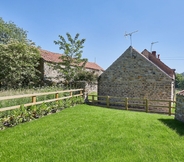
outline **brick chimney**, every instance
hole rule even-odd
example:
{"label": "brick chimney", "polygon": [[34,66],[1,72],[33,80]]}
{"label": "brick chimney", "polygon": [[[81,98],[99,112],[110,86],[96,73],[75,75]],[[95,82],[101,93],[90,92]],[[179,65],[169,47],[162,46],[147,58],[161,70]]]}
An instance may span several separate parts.
{"label": "brick chimney", "polygon": [[152,54],[155,58],[156,56],[156,51],[152,51]]}
{"label": "brick chimney", "polygon": [[158,54],[158,58],[160,61],[160,54]]}

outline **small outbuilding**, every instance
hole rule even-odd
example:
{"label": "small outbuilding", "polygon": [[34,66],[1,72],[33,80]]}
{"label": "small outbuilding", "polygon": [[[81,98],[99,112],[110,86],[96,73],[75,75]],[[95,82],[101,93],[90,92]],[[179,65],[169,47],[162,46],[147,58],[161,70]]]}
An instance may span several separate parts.
{"label": "small outbuilding", "polygon": [[[41,72],[41,76],[42,80],[49,80],[55,82],[59,82],[63,80],[62,77],[57,77],[60,76],[61,76],[61,72],[53,68],[53,65],[58,64],[62,62],[61,55],[62,57],[62,54],[51,52],[46,50],[40,49],[41,58],[40,60],[39,71]],[[99,75],[103,73],[104,70],[97,64],[93,62],[87,62],[84,67],[86,71],[90,71],[99,76]]]}

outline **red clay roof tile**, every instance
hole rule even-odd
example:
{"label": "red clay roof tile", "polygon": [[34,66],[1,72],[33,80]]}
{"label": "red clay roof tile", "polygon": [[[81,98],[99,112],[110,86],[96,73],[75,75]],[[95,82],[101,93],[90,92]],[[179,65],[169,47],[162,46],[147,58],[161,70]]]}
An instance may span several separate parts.
{"label": "red clay roof tile", "polygon": [[156,65],[167,74],[172,77],[173,77],[174,74],[175,76],[175,70],[174,70],[170,68],[162,62],[159,58],[155,57],[155,56],[145,49],[145,50],[141,53],[145,56],[152,62]]}
{"label": "red clay roof tile", "polygon": [[55,53],[44,50],[41,49],[40,52],[41,56],[45,61],[57,63],[62,62],[62,60],[60,58],[62,55],[58,53]]}
{"label": "red clay roof tile", "polygon": [[[55,63],[59,63],[63,61],[59,58],[63,55],[62,54],[56,53],[55,53],[41,49],[40,48],[40,53],[42,58],[46,61]],[[95,64],[97,63],[87,62],[85,66],[85,68],[90,69],[99,70],[104,71],[103,68],[102,69],[99,65]]]}

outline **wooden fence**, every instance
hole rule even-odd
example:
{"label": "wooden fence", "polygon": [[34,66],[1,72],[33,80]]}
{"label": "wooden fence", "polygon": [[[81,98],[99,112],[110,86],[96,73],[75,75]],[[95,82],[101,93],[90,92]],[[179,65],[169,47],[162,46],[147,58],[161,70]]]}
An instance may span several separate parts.
{"label": "wooden fence", "polygon": [[[170,115],[174,115],[175,113],[175,101],[167,100],[152,100],[136,98],[126,98],[107,96],[89,95],[88,94],[88,99],[89,103],[98,105],[102,106],[115,108],[128,110],[143,111],[147,112],[165,113]],[[122,101],[119,101],[120,99]],[[118,101],[116,101],[117,99]]]}
{"label": "wooden fence", "polygon": [[[32,94],[18,95],[10,96],[0,97],[0,101],[15,99],[22,98],[27,98],[31,97],[32,98],[32,102],[30,103],[22,104],[22,105],[27,106],[37,105],[39,104],[46,103],[50,102],[57,101],[77,96],[83,96],[83,89],[74,89],[72,90],[58,91],[54,92],[38,93]],[[51,95],[49,94],[54,94],[55,97],[52,99],[40,101],[37,102],[37,98],[38,96],[42,96]],[[21,105],[15,105],[15,106],[6,107],[0,108],[0,112],[14,109],[20,108]],[[59,94],[62,94],[65,93],[65,96],[59,97]],[[75,94],[72,93],[76,92],[75,93]]]}

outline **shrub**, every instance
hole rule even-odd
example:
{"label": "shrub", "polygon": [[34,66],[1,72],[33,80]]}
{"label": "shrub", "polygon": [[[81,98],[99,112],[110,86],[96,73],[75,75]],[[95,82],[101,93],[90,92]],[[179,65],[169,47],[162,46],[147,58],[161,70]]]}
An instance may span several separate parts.
{"label": "shrub", "polygon": [[19,109],[10,110],[2,112],[0,112],[0,130],[4,129],[7,127],[11,127],[15,126],[20,123],[32,121],[31,120],[37,119],[52,113],[55,113],[64,109],[64,108],[68,108],[77,104],[83,103],[83,98],[81,97],[71,97],[73,98],[68,98],[64,100],[60,100],[55,102],[47,103],[43,103],[39,105],[35,105],[27,107],[24,107],[22,104]]}

